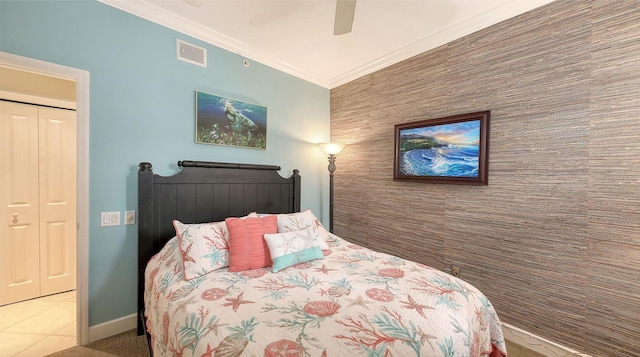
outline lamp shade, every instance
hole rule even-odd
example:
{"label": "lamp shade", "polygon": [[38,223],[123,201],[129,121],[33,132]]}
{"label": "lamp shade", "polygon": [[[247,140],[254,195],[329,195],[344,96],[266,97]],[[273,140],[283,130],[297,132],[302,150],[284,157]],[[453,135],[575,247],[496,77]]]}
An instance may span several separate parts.
{"label": "lamp shade", "polygon": [[326,143],[320,143],[318,144],[320,147],[326,154],[331,155],[335,155],[341,152],[345,146],[345,144],[342,144],[333,142],[330,142]]}

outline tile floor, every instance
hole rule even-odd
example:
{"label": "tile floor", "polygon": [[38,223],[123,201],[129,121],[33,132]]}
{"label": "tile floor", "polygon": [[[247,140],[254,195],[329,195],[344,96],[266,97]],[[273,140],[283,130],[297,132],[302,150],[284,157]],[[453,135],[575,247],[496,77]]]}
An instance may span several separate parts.
{"label": "tile floor", "polygon": [[76,291],[62,293],[3,306],[0,306],[0,357],[39,357],[72,347],[76,345]]}

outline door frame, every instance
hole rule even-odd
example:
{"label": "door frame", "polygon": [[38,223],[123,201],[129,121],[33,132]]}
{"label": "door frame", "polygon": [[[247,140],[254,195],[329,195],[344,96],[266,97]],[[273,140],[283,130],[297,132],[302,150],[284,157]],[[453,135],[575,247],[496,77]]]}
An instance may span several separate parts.
{"label": "door frame", "polygon": [[90,73],[87,71],[34,59],[20,56],[0,51],[0,65],[17,69],[74,81],[76,82],[76,162],[77,166],[76,187],[76,209],[77,229],[76,262],[77,284],[77,295],[76,299],[77,311],[76,315],[77,333],[77,345],[86,345],[89,341],[89,330],[88,321],[89,301],[88,297],[89,245],[88,239],[89,235],[89,133]]}

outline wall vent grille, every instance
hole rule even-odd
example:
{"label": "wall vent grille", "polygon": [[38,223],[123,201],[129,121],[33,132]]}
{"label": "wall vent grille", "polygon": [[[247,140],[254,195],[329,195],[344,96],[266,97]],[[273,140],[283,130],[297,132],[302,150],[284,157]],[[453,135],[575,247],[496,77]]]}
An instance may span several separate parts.
{"label": "wall vent grille", "polygon": [[207,68],[207,62],[206,49],[177,39],[177,58],[180,60],[197,65]]}

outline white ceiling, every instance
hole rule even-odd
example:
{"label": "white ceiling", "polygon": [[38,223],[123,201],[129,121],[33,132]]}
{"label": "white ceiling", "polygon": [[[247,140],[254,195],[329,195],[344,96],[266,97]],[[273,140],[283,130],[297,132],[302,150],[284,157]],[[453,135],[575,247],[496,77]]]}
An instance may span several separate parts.
{"label": "white ceiling", "polygon": [[332,35],[336,0],[99,0],[104,3],[202,40],[240,55],[327,88],[335,87],[380,69],[553,1],[549,0],[357,0],[352,33],[338,36]]}

